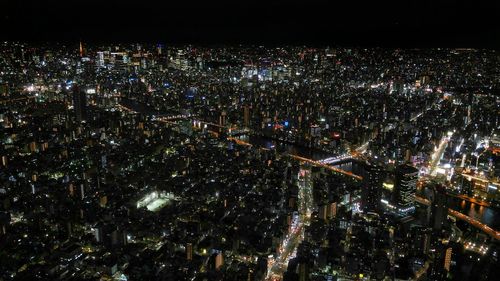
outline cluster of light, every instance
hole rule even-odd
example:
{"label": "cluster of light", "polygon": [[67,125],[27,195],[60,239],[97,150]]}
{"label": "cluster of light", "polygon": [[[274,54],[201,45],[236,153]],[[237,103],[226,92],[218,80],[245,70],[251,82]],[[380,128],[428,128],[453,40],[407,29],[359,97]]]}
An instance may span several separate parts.
{"label": "cluster of light", "polygon": [[487,250],[488,252],[488,247],[486,246],[480,245],[482,246],[476,246],[476,244],[471,242],[467,242],[465,245],[465,249],[468,250],[474,250],[482,254],[486,254]]}
{"label": "cluster of light", "polygon": [[25,90],[28,92],[34,92],[36,90],[34,86],[35,85],[30,85],[26,87],[25,86]]}
{"label": "cluster of light", "polygon": [[380,202],[387,206],[387,207],[392,209],[396,209],[396,206],[391,205],[386,199],[381,199]]}
{"label": "cluster of light", "polygon": [[402,213],[404,213],[415,210],[415,207],[413,206],[409,207],[402,209],[397,210]]}
{"label": "cluster of light", "polygon": [[155,190],[154,192],[148,194],[141,199],[137,202],[137,208],[140,208],[149,204],[153,200],[158,198],[158,194]]}
{"label": "cluster of light", "polygon": [[353,213],[358,213],[362,212],[361,210],[361,206],[359,202],[357,202],[352,205],[352,209]]}
{"label": "cluster of light", "polygon": [[384,181],[383,185],[383,189],[384,188],[388,190],[391,190],[392,191],[394,187],[394,184],[392,183],[385,183]]}
{"label": "cluster of light", "polygon": [[330,164],[352,158],[352,156],[347,154],[343,154],[335,157],[330,157],[325,159],[319,160],[317,161],[323,164]]}

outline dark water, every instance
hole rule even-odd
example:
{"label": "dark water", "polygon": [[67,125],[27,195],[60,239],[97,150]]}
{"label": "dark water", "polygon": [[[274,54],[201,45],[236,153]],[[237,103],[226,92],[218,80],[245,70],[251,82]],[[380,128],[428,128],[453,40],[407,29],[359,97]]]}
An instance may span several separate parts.
{"label": "dark water", "polygon": [[250,143],[257,146],[269,149],[275,149],[281,153],[288,153],[311,159],[316,160],[327,158],[334,155],[331,153],[325,152],[318,149],[287,143],[282,141],[260,136],[250,135],[242,135],[237,138]]}
{"label": "dark water", "polygon": [[462,213],[480,221],[485,224],[496,230],[500,230],[500,214],[499,210],[474,204],[458,198],[453,197],[449,197],[448,201],[451,208]]}
{"label": "dark water", "polygon": [[131,109],[137,112],[139,112],[146,115],[159,115],[160,113],[152,107],[147,105],[144,103],[123,97],[120,102],[121,105]]}

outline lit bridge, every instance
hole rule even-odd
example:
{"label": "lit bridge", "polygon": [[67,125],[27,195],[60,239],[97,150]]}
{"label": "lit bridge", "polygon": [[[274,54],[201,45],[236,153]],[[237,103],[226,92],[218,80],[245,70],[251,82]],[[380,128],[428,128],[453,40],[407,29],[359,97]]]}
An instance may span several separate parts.
{"label": "lit bridge", "polygon": [[289,156],[297,160],[303,161],[308,163],[314,166],[321,167],[329,170],[335,172],[348,176],[349,176],[357,180],[362,180],[363,178],[348,171],[343,170],[329,165],[322,162],[303,157],[297,155],[289,154]]}
{"label": "lit bridge", "polygon": [[[464,221],[481,230],[493,238],[497,240],[500,240],[500,231],[497,231],[486,225],[475,219],[461,213],[450,208],[448,210],[448,214]],[[419,196],[415,196],[415,201],[422,204],[426,205],[430,205],[431,203],[430,201],[424,198]]]}

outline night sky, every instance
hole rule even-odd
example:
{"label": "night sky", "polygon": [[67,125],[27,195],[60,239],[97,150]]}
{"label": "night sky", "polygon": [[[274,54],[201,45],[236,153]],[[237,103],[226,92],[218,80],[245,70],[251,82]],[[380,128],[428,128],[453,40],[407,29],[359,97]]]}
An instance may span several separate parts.
{"label": "night sky", "polygon": [[292,1],[275,0],[261,1],[165,1],[69,0],[65,1],[53,0],[0,0],[0,38],[6,40],[41,41],[78,41],[110,43],[115,42],[145,42],[211,44],[290,44],[354,46],[407,47],[471,47],[500,48],[499,20],[500,10],[499,1],[486,0],[464,1],[451,0],[349,1],[327,0]]}

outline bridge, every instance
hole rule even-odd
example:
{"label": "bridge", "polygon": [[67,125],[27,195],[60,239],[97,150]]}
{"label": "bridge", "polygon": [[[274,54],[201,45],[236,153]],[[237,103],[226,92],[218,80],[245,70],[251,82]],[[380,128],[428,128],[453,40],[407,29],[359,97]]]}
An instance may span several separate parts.
{"label": "bridge", "polygon": [[4,99],[0,100],[0,104],[8,103],[13,102],[25,100],[33,99],[37,98],[34,96],[29,96],[25,97],[20,97],[16,98]]}
{"label": "bridge", "polygon": [[353,159],[354,159],[352,155],[345,154],[341,154],[343,155],[332,157],[327,158],[319,160],[318,161],[319,163],[328,164],[335,164],[352,160]]}
{"label": "bridge", "polygon": [[[303,161],[301,162],[306,162],[314,166],[321,167],[337,173],[339,173],[353,178],[356,180],[362,180],[363,178],[348,171],[343,170],[329,165],[323,162],[307,158],[292,154],[287,154],[287,155],[296,160]],[[239,145],[247,146],[251,146],[253,145],[249,143],[233,137],[228,137],[227,139],[234,142]],[[349,158],[345,155],[345,159]]]}
{"label": "bridge", "polygon": [[[448,210],[448,214],[458,219],[460,219],[483,231],[491,237],[497,240],[500,240],[500,231],[497,231],[486,225],[475,219],[461,213],[450,208]],[[429,206],[431,203],[429,200],[419,196],[415,196],[415,201],[422,204]]]}
{"label": "bridge", "polygon": [[363,178],[348,171],[343,170],[329,165],[322,162],[303,157],[296,155],[290,154],[288,155],[294,159],[304,162],[306,162],[314,166],[321,167],[337,173],[339,173],[353,178],[357,180],[362,180]]}

